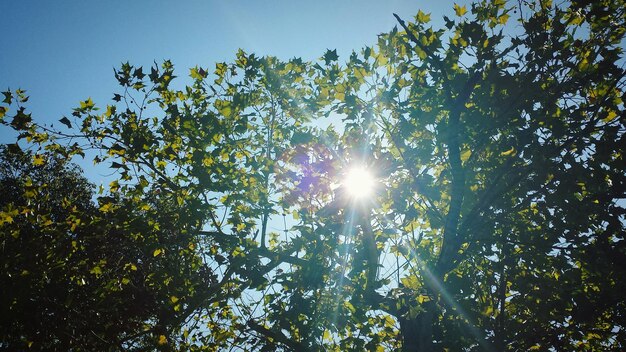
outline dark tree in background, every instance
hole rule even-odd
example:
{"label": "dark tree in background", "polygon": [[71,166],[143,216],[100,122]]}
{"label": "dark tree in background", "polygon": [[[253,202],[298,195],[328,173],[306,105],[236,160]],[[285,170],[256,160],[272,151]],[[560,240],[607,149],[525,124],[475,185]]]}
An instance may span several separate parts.
{"label": "dark tree in background", "polygon": [[[64,306],[72,302],[71,286],[78,284],[81,279],[71,280],[67,277],[66,264],[74,249],[71,243],[79,244],[63,229],[60,234],[56,229],[72,215],[70,205],[83,214],[90,214],[97,208],[91,203],[92,187],[77,171],[66,166],[62,160],[54,159],[45,165],[33,165],[30,154],[3,148],[0,157],[0,189],[3,212],[2,264],[3,274],[0,278],[2,305],[2,338],[4,347],[22,347],[21,337],[29,337],[35,344],[37,335],[46,339],[51,338],[47,332],[65,325],[72,312]],[[25,213],[25,209],[32,209],[32,214]],[[79,297],[84,300],[90,297]],[[58,336],[59,340],[65,337]]]}
{"label": "dark tree in background", "polygon": [[[286,61],[239,52],[232,63],[216,63],[215,70],[199,67],[190,69],[191,84],[181,89],[170,88],[175,69],[168,61],[145,70],[125,63],[115,72],[122,89],[102,111],[89,99],[82,101],[61,130],[37,123],[26,113],[24,91],[6,92],[0,115],[4,124],[20,132],[20,140],[3,155],[3,195],[0,222],[2,253],[2,348],[217,350],[400,350],[410,351],[623,350],[625,342],[626,212],[626,117],[624,112],[626,7],[624,1],[525,2],[485,1],[466,6],[455,5],[441,28],[433,27],[429,14],[420,11],[412,21],[397,15],[398,27],[378,37],[378,44],[353,53],[342,65],[335,51],[328,50],[317,62]],[[89,149],[98,151],[93,161],[110,166],[117,177],[95,196],[88,184],[64,163]],[[375,184],[369,197],[352,194],[344,177],[355,166],[369,171]],[[342,123],[327,128],[328,119]]]}
{"label": "dark tree in background", "polygon": [[149,208],[114,194],[99,198],[102,207],[93,202],[94,188],[82,175],[79,169],[53,154],[32,155],[13,148],[3,148],[0,158],[0,189],[3,196],[0,202],[3,210],[1,298],[2,302],[2,348],[11,349],[33,348],[51,350],[133,349],[136,345],[149,346],[157,343],[140,344],[146,332],[158,332],[164,338],[173,329],[179,331],[183,315],[178,296],[191,300],[199,296],[208,297],[213,278],[202,265],[201,258],[192,250],[194,241],[181,233],[187,224],[181,224],[181,213],[164,199],[150,199]]}

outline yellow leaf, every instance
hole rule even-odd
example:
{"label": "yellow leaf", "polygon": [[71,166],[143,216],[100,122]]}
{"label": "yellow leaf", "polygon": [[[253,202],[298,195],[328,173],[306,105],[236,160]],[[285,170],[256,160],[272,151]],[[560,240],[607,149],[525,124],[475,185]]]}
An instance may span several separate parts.
{"label": "yellow leaf", "polygon": [[425,13],[420,10],[419,10],[417,15],[416,17],[416,21],[420,23],[426,23],[430,21],[430,13]]}
{"label": "yellow leaf", "polygon": [[5,212],[0,212],[0,225],[4,224],[5,223],[13,223],[13,218],[9,213]]}
{"label": "yellow leaf", "polygon": [[516,151],[514,147],[510,147],[512,148],[504,152],[500,153],[500,156],[506,156],[515,155]]}
{"label": "yellow leaf", "polygon": [[90,273],[94,274],[94,275],[98,276],[102,274],[102,271],[100,267],[98,266],[93,267],[90,271]]}
{"label": "yellow leaf", "polygon": [[160,345],[164,345],[167,344],[167,340],[166,336],[162,335],[160,335],[158,340],[158,344]]}
{"label": "yellow leaf", "polygon": [[190,76],[194,79],[199,80],[203,78],[202,74],[200,72],[197,67],[195,67],[190,69]]}
{"label": "yellow leaf", "polygon": [[171,302],[174,303],[178,302],[179,300],[179,298],[175,296],[171,296],[170,299]]}
{"label": "yellow leaf", "polygon": [[503,15],[499,17],[499,23],[503,25],[507,22],[510,16],[507,14],[503,14]]}
{"label": "yellow leaf", "polygon": [[107,105],[107,109],[105,113],[106,118],[107,117],[111,117],[116,111],[116,107],[114,106]]}
{"label": "yellow leaf", "polygon": [[105,213],[111,212],[113,209],[113,204],[111,203],[107,203],[103,205],[98,209],[102,212]]}
{"label": "yellow leaf", "polygon": [[108,150],[107,154],[111,156],[120,155],[118,156],[123,156],[125,154],[125,150],[120,148],[121,149],[114,149],[112,148]]}
{"label": "yellow leaf", "polygon": [[43,155],[40,155],[38,154],[33,156],[33,164],[36,166],[40,166],[45,164],[45,159]]}
{"label": "yellow leaf", "polygon": [[220,114],[225,117],[230,117],[232,112],[231,103],[227,101],[222,101],[222,103],[220,104],[215,104],[218,105],[217,108]]}
{"label": "yellow leaf", "polygon": [[208,156],[204,158],[203,158],[202,162],[203,166],[208,167],[209,167],[214,164],[214,159]]}
{"label": "yellow leaf", "polygon": [[472,153],[471,150],[467,149],[461,152],[460,157],[462,162],[466,162],[470,157]]}
{"label": "yellow leaf", "polygon": [[387,315],[385,315],[384,318],[384,326],[392,328],[391,327],[395,326],[395,321],[391,316]]}
{"label": "yellow leaf", "polygon": [[462,5],[462,7],[457,4],[454,4],[454,9],[457,16],[463,16],[467,11],[465,4],[463,7]]}
{"label": "yellow leaf", "polygon": [[95,105],[94,104],[91,98],[86,99],[88,100],[82,101],[80,103],[80,108],[83,109],[91,108]]}
{"label": "yellow leaf", "polygon": [[156,257],[162,253],[164,251],[161,249],[156,249],[155,251],[154,249],[153,256]]}
{"label": "yellow leaf", "polygon": [[109,187],[111,192],[116,192],[119,188],[119,182],[117,180],[113,180],[115,181],[110,182]]}
{"label": "yellow leaf", "polygon": [[612,121],[613,120],[617,117],[617,113],[614,111],[610,111],[607,115],[607,117],[602,120],[607,123]]}

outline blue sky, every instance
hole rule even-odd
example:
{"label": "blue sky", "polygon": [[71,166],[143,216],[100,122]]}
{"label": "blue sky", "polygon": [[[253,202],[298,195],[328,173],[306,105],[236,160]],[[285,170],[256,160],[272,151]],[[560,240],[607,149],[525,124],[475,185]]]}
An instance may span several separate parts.
{"label": "blue sky", "polygon": [[[442,11],[451,13],[454,2],[449,0],[431,1],[390,0],[384,1],[297,1],[275,0],[258,1],[244,0],[214,1],[208,0],[162,1],[116,0],[102,1],[66,0],[62,1],[2,0],[0,4],[0,32],[3,38],[0,42],[0,90],[21,88],[27,90],[30,100],[27,106],[36,121],[55,122],[64,115],[69,115],[81,100],[91,97],[98,106],[105,106],[118,89],[112,70],[126,60],[135,65],[149,66],[154,62],[169,59],[176,65],[179,78],[188,75],[188,68],[198,65],[212,68],[217,61],[231,61],[238,48],[261,55],[273,55],[283,59],[298,57],[313,59],[320,57],[327,49],[337,49],[339,54],[345,58],[352,50],[375,43],[377,34],[390,30],[396,24],[392,12],[410,20],[420,9],[433,13],[432,19],[440,19]],[[0,142],[7,142],[11,137],[8,129],[0,129]]]}

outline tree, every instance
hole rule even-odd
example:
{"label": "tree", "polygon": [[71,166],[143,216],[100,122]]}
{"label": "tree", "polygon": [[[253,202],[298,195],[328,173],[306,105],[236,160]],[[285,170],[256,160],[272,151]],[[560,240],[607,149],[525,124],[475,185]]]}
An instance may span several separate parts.
{"label": "tree", "polygon": [[182,308],[187,300],[210,297],[214,289],[214,276],[202,266],[202,259],[192,249],[196,242],[180,234],[185,228],[180,223],[181,213],[166,199],[154,198],[140,205],[117,194],[99,197],[99,205],[93,204],[94,190],[77,168],[53,153],[35,154],[20,151],[14,147],[2,149],[0,161],[0,187],[3,197],[0,201],[2,238],[2,274],[0,278],[2,308],[0,348],[12,350],[30,348],[46,350],[132,349],[165,346],[170,335],[179,331],[187,315]]}
{"label": "tree", "polygon": [[[432,28],[429,15],[420,11],[411,24],[396,16],[400,27],[380,36],[376,47],[354,52],[342,66],[335,51],[328,51],[318,62],[286,61],[239,52],[234,63],[218,63],[212,76],[200,66],[189,70],[194,83],[180,90],[169,88],[174,75],[172,63],[155,64],[146,76],[142,68],[124,64],[115,74],[123,90],[101,114],[90,98],[75,109],[74,118],[61,120],[69,129],[60,131],[33,123],[20,107],[7,122],[38,146],[69,156],[79,154],[86,146],[101,151],[95,162],[109,161],[120,178],[111,184],[110,193],[120,192],[140,209],[153,198],[166,199],[179,222],[171,237],[193,240],[191,252],[203,259],[202,264],[180,273],[182,278],[204,270],[214,274],[208,293],[188,299],[200,285],[185,289],[181,317],[169,321],[163,348],[195,349],[231,346],[253,350],[387,350],[619,350],[624,348],[624,259],[625,137],[623,41],[626,30],[626,3],[605,1],[564,3],[492,1],[454,7],[455,16],[445,17],[443,28]],[[354,198],[340,179],[351,164],[367,167],[376,179],[376,191],[372,199]],[[341,127],[320,128],[325,118],[341,116]],[[175,251],[163,246],[165,256]],[[14,94],[6,92],[9,105]]]}

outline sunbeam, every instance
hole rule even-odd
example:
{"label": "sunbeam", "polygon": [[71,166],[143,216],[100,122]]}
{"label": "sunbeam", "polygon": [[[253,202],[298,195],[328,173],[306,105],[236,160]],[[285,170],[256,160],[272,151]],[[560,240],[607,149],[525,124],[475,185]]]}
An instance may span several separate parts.
{"label": "sunbeam", "polygon": [[486,340],[484,336],[472,321],[469,316],[465,311],[446,290],[439,280],[422,261],[417,253],[412,249],[410,249],[410,253],[417,262],[420,267],[420,271],[426,281],[428,281],[433,289],[437,291],[432,293],[439,293],[445,304],[454,310],[460,315],[468,330],[476,339],[484,351],[495,351],[490,342]]}

